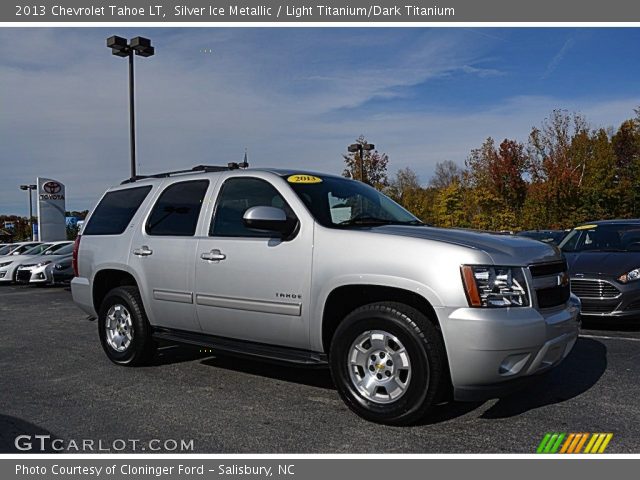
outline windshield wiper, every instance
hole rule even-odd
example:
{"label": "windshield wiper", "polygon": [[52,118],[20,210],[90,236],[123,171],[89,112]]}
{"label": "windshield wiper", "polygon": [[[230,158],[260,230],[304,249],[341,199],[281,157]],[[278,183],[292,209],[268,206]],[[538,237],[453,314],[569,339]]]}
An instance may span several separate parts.
{"label": "windshield wiper", "polygon": [[359,215],[347,220],[337,223],[341,226],[360,225],[385,225],[393,222],[392,220],[384,219],[371,216]]}
{"label": "windshield wiper", "polygon": [[393,220],[389,219],[385,219],[372,216],[364,215],[359,215],[351,219],[340,222],[337,224],[341,226],[362,225],[424,225],[424,223],[418,220],[404,221]]}

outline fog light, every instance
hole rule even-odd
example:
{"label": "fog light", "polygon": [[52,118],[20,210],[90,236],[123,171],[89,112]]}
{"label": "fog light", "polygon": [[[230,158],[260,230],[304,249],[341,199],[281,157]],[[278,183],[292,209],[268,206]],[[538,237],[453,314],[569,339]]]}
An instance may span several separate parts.
{"label": "fog light", "polygon": [[525,353],[523,354],[517,354],[511,355],[505,358],[501,364],[499,368],[499,374],[505,376],[510,376],[519,373],[526,364],[530,357],[531,354]]}
{"label": "fog light", "polygon": [[4,278],[6,274],[6,271],[0,271],[0,278]]}

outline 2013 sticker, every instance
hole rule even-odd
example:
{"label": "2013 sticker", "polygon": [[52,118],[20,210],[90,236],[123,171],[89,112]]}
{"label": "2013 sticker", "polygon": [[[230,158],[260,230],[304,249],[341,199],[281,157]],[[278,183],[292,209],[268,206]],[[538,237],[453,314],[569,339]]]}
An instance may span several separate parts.
{"label": "2013 sticker", "polygon": [[287,178],[288,183],[305,184],[312,184],[321,183],[322,179],[318,177],[310,175],[302,174],[295,174],[297,175],[292,175]]}

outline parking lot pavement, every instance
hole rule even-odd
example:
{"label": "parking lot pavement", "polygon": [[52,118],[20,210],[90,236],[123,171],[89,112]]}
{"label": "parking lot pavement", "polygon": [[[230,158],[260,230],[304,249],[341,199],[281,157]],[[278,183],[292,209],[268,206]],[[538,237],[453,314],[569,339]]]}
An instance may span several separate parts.
{"label": "parking lot pavement", "polygon": [[334,388],[328,371],[292,368],[229,358],[218,358],[190,347],[166,347],[161,350],[155,365],[142,368],[117,367],[108,361],[99,344],[96,324],[74,306],[68,289],[0,286],[0,323],[3,337],[0,346],[0,452],[15,451],[15,436],[45,434],[64,440],[66,445],[91,438],[96,448],[122,448],[115,440],[139,439],[136,449],[150,440],[193,440],[194,451],[205,453],[271,453],[275,452],[358,453],[510,453],[533,453],[545,432],[613,432],[608,453],[640,453],[640,331],[635,327],[618,331],[586,330],[566,362],[525,390],[506,398],[483,403],[468,404],[456,403],[439,406],[422,425],[401,428],[377,425],[359,419],[344,406]]}

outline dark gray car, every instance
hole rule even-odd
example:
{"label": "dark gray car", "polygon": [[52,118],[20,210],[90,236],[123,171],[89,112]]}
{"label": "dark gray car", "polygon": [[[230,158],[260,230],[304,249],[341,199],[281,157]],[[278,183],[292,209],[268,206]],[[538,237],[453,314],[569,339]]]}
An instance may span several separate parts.
{"label": "dark gray car", "polygon": [[574,228],[560,245],[567,259],[571,281],[572,292],[582,300],[582,315],[588,318],[604,317],[626,319],[640,319],[640,220],[636,219],[611,220],[588,223]]}

